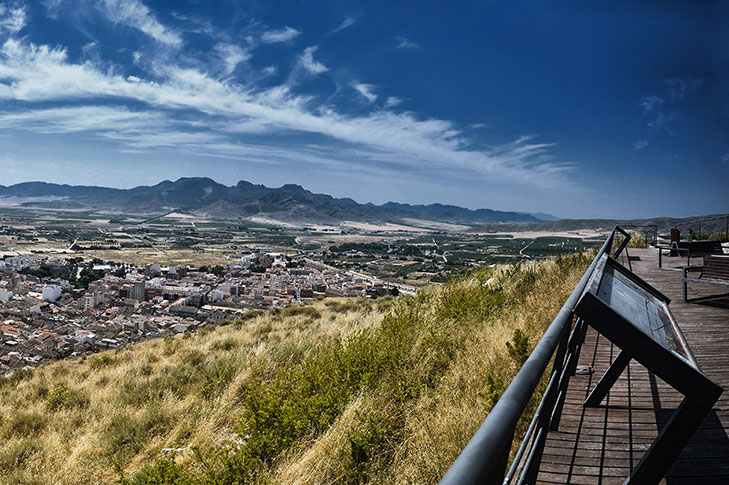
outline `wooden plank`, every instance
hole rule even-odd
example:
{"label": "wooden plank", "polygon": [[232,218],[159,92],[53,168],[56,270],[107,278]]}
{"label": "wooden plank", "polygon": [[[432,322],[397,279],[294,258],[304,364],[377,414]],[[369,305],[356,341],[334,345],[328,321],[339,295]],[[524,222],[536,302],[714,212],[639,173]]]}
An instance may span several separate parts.
{"label": "wooden plank", "polygon": [[[537,483],[547,484],[597,484],[622,483],[658,434],[663,425],[684,397],[633,360],[598,408],[586,408],[581,405],[620,350],[589,328],[578,364],[594,366],[594,373],[586,376],[573,376],[569,384],[559,430],[548,435]],[[630,249],[633,271],[672,300],[670,306],[704,374],[724,388],[729,389],[729,298],[720,298],[698,303],[682,303],[682,276],[681,272],[661,270],[657,266],[658,252],[655,248],[643,249]],[[704,484],[729,483],[729,391],[721,397],[661,483],[674,484]],[[716,292],[713,288],[696,285],[691,297],[705,298]]]}

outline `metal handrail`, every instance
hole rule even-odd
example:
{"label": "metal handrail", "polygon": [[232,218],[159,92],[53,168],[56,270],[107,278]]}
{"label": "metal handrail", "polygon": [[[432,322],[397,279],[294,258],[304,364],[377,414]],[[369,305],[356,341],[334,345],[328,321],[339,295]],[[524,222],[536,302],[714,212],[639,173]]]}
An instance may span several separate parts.
{"label": "metal handrail", "polygon": [[705,222],[713,221],[718,220],[725,220],[725,238],[729,239],[729,215],[720,215],[722,216],[706,217],[692,221],[688,221],[675,224],[674,227],[678,228],[680,226],[692,226],[698,223],[698,234],[701,238],[702,232],[701,224]]}
{"label": "metal handrail", "polygon": [[[566,344],[565,336],[572,323],[572,313],[589,280],[600,258],[606,253],[610,254],[616,231],[626,232],[616,226],[563,306],[511,383],[504,392],[480,427],[440,481],[441,485],[500,484],[504,478],[515,430],[518,422],[537,387],[552,357],[560,344]],[[529,429],[531,433],[537,428],[536,421],[540,418],[536,415]],[[527,446],[524,442],[518,454],[520,458]],[[565,371],[560,364],[559,370],[564,378]],[[564,399],[560,396],[552,396],[554,400]],[[539,428],[539,434],[543,433],[545,428]],[[555,382],[554,374],[549,383]],[[540,403],[540,414],[544,411]],[[529,456],[535,451],[533,446]],[[525,442],[530,438],[527,434]]]}

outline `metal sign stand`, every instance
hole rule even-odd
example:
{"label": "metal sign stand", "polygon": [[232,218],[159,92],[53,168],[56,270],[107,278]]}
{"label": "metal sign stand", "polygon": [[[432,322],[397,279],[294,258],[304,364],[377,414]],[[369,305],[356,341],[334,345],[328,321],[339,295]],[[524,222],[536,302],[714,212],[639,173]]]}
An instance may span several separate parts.
{"label": "metal sign stand", "polygon": [[702,373],[668,307],[670,300],[616,261],[604,254],[574,311],[598,332],[622,350],[583,404],[589,407],[599,406],[632,358],[684,395],[684,399],[661,430],[658,436],[626,480],[624,484],[640,484],[657,483],[665,475],[724,390]]}

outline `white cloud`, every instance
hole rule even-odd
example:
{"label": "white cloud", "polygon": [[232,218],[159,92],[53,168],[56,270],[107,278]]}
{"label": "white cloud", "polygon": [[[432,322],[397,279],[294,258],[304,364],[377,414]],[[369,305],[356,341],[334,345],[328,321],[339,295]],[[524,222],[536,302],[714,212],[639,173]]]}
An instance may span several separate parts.
{"label": "white cloud", "polygon": [[365,98],[371,103],[375,102],[377,99],[377,95],[372,92],[374,87],[374,86],[370,84],[360,83],[353,83],[352,86],[357,92]]}
{"label": "white cloud", "polygon": [[403,102],[403,100],[397,97],[391,96],[389,97],[388,97],[385,103],[385,109],[399,105]]}
{"label": "white cloud", "polygon": [[329,34],[333,34],[343,30],[349,27],[355,23],[355,19],[351,17],[347,17],[340,25],[330,32],[329,33]]}
{"label": "white cloud", "polygon": [[27,20],[27,12],[25,7],[15,3],[13,6],[0,4],[0,34],[4,31],[12,34],[16,34],[25,27]]}
{"label": "white cloud", "polygon": [[643,97],[638,100],[644,115],[648,117],[646,124],[650,128],[657,131],[663,131],[671,134],[675,134],[672,127],[674,120],[678,118],[678,114],[683,100],[692,95],[704,84],[704,78],[671,78],[664,81],[664,94]]}
{"label": "white cloud", "polygon": [[285,28],[278,30],[270,30],[265,32],[261,37],[261,41],[265,43],[271,43],[286,42],[290,41],[300,35],[299,31],[293,28],[286,26]]}
{"label": "white cloud", "polygon": [[643,109],[644,114],[650,114],[659,110],[663,105],[665,100],[661,97],[657,96],[648,96],[640,99],[640,104]]}
{"label": "white cloud", "polygon": [[421,46],[415,42],[405,37],[396,37],[396,47],[400,49],[417,49]]}
{"label": "white cloud", "polygon": [[673,100],[680,100],[693,93],[703,84],[704,80],[703,78],[670,78],[665,81],[668,91],[669,98]]}
{"label": "white cloud", "polygon": [[633,147],[635,151],[640,151],[644,149],[649,145],[649,141],[646,139],[642,139],[644,140],[640,140],[633,143]]}
{"label": "white cloud", "polygon": [[237,67],[239,63],[244,62],[250,59],[251,55],[249,51],[243,49],[236,45],[223,43],[218,43],[215,47],[216,52],[223,62],[225,75],[231,75]]}
{"label": "white cloud", "polygon": [[109,131],[110,127],[117,126],[116,133],[142,131],[166,125],[165,117],[157,113],[134,112],[122,107],[88,106],[53,108],[33,110],[17,113],[0,112],[0,127],[7,129],[19,128],[30,129],[37,133],[52,134],[99,131],[104,132]]}
{"label": "white cloud", "polygon": [[183,42],[182,38],[178,33],[171,30],[164,26],[154,17],[149,9],[144,4],[137,0],[102,0],[99,5],[103,12],[112,22],[127,25],[136,28],[160,43],[175,47],[180,47]]}
{"label": "white cloud", "polygon": [[[86,132],[128,148],[162,148],[199,153],[213,153],[213,148],[227,157],[246,156],[250,148],[241,148],[240,140],[255,135],[259,143],[257,156],[273,158],[286,152],[285,160],[301,157],[302,145],[280,146],[279,133],[313,133],[326,140],[308,151],[319,163],[341,163],[371,171],[395,167],[430,171],[438,173],[474,172],[490,180],[547,188],[556,184],[569,185],[564,174],[570,166],[556,163],[548,157],[551,144],[537,143],[530,137],[522,137],[510,143],[487,149],[473,149],[463,130],[450,121],[418,118],[414,113],[397,113],[381,109],[359,116],[339,113],[333,106],[317,104],[312,97],[292,92],[292,87],[286,84],[267,88],[242,80],[232,82],[195,69],[166,64],[156,66],[154,81],[115,74],[89,62],[75,63],[70,61],[64,49],[35,45],[24,40],[9,39],[0,48],[0,100],[14,100],[26,103],[31,108],[18,112],[0,112],[0,123],[4,129],[22,129],[42,133],[65,133]],[[317,47],[308,47],[299,59],[302,66],[316,75],[328,69],[312,58]],[[32,102],[90,103],[97,106],[33,109]],[[357,83],[364,98],[376,97],[370,85]]]}
{"label": "white cloud", "polygon": [[43,0],[43,4],[46,9],[48,17],[56,19],[60,10],[61,5],[63,4],[64,0]]}
{"label": "white cloud", "polygon": [[299,58],[299,62],[301,66],[311,73],[316,75],[328,71],[328,68],[323,64],[313,59],[313,55],[319,47],[313,46],[305,49],[303,54]]}

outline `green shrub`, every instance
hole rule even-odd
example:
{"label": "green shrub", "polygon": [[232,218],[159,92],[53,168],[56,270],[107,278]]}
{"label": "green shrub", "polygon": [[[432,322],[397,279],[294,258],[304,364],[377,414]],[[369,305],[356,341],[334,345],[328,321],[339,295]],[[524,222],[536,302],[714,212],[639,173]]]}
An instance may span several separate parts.
{"label": "green shrub", "polygon": [[529,344],[529,337],[518,328],[514,330],[513,338],[511,342],[506,342],[508,353],[512,360],[520,367],[524,364],[530,355]]}
{"label": "green shrub", "polygon": [[122,477],[120,481],[122,485],[184,485],[199,483],[192,480],[186,475],[181,467],[175,463],[174,456],[159,459],[153,464],[145,467],[137,473],[131,478]]}
{"label": "green shrub", "polygon": [[7,419],[7,426],[6,430],[8,435],[13,436],[34,436],[40,433],[45,428],[46,422],[46,418],[41,414],[34,412],[24,412],[20,411]]}
{"label": "green shrub", "polygon": [[171,416],[164,411],[162,407],[156,404],[152,404],[145,409],[143,413],[137,417],[121,414],[113,417],[111,422],[103,436],[105,444],[105,453],[112,463],[122,466],[127,463],[129,459],[138,453],[153,437],[164,434],[168,429],[172,421]]}
{"label": "green shrub", "polygon": [[487,400],[490,410],[496,404],[505,390],[507,386],[502,376],[489,374],[487,377]]}
{"label": "green shrub", "polygon": [[200,386],[200,394],[206,399],[211,399],[220,395],[222,391],[226,389],[239,370],[240,364],[236,359],[230,358],[220,358],[209,363],[201,370],[203,377],[203,381]]}
{"label": "green shrub", "polygon": [[113,356],[107,353],[106,353],[91,357],[89,360],[89,365],[92,370],[98,370],[111,365],[115,363],[115,360]]}
{"label": "green shrub", "polygon": [[46,400],[49,410],[53,411],[64,408],[87,408],[90,402],[87,393],[82,390],[71,388],[65,385],[58,385],[48,393]]}
{"label": "green shrub", "polygon": [[238,340],[232,337],[229,337],[222,340],[219,340],[213,343],[210,348],[215,351],[229,351],[239,346]]}
{"label": "green shrub", "polygon": [[42,455],[43,451],[42,443],[37,438],[29,438],[21,441],[10,446],[5,446],[0,449],[0,471],[7,473],[14,472],[24,467],[32,459],[37,456]]}
{"label": "green shrub", "polygon": [[[394,447],[393,445],[399,441],[404,431],[404,421],[386,413],[382,412],[358,416],[358,422],[347,434],[348,453],[342,456],[343,467],[349,483],[365,483],[373,474],[373,468],[378,465],[378,457],[388,456]],[[379,463],[380,467],[387,463]]]}

